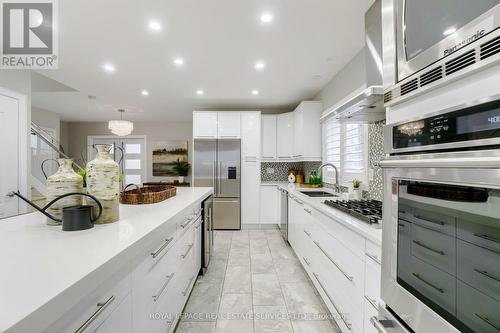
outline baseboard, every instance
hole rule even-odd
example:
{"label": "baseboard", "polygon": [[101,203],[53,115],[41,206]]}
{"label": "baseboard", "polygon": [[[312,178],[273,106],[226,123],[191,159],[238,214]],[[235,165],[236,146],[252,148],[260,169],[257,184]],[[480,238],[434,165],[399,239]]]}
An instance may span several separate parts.
{"label": "baseboard", "polygon": [[278,224],[264,224],[259,223],[255,224],[242,224],[241,226],[241,230],[274,230],[279,229]]}

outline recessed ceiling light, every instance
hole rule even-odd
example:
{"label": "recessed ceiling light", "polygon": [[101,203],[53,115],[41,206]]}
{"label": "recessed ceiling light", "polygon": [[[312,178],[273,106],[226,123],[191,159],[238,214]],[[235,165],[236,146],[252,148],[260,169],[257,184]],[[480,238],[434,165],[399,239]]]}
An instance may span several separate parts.
{"label": "recessed ceiling light", "polygon": [[180,58],[175,58],[174,60],[174,64],[177,66],[183,66],[184,64],[184,59]]}
{"label": "recessed ceiling light", "polygon": [[454,27],[453,27],[446,29],[443,33],[443,35],[447,36],[455,33],[457,29]]}
{"label": "recessed ceiling light", "polygon": [[149,26],[150,30],[155,31],[161,31],[162,27],[160,22],[156,20],[152,20],[150,21],[149,22]]}
{"label": "recessed ceiling light", "polygon": [[257,90],[252,90],[252,95],[259,95],[259,91]]}
{"label": "recessed ceiling light", "polygon": [[148,94],[150,93],[146,90],[142,90],[141,93],[141,95],[146,96],[150,95]]}
{"label": "recessed ceiling light", "polygon": [[257,61],[259,62],[256,62],[255,67],[256,70],[261,70],[265,68],[265,63],[261,61]]}
{"label": "recessed ceiling light", "polygon": [[261,22],[264,23],[268,23],[272,22],[273,18],[273,15],[270,13],[263,13],[260,18]]}
{"label": "recessed ceiling light", "polygon": [[204,95],[204,91],[200,89],[196,91],[196,94],[199,95]]}
{"label": "recessed ceiling light", "polygon": [[108,73],[112,73],[116,71],[116,69],[113,64],[109,63],[105,63],[104,65],[103,63],[103,69]]}

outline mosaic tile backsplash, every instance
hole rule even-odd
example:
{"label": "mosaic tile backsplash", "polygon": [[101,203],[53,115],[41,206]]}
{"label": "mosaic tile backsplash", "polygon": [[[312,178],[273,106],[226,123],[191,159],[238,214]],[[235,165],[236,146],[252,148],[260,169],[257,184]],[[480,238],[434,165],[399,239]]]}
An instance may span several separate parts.
{"label": "mosaic tile backsplash", "polygon": [[[322,162],[261,162],[261,181],[265,182],[280,181],[287,181],[288,173],[288,169],[294,168],[303,172],[306,177],[306,182],[310,171],[318,169]],[[269,172],[272,168],[273,173],[269,173]]]}
{"label": "mosaic tile backsplash", "polygon": [[382,121],[369,125],[369,168],[373,170],[373,179],[369,183],[369,198],[382,201],[383,197],[383,173],[382,169],[378,166],[378,162],[382,159],[384,155],[383,138],[383,126],[385,125],[385,121]]}

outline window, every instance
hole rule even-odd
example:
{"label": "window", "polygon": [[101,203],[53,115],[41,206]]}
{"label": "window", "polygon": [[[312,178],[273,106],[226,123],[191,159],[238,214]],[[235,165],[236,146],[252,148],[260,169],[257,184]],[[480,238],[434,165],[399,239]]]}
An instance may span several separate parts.
{"label": "window", "polygon": [[[356,178],[364,182],[367,180],[367,163],[368,159],[367,154],[367,145],[368,141],[367,136],[367,125],[363,124],[343,124],[332,119],[323,124],[323,129],[324,161],[332,163],[338,167],[339,171],[339,182],[345,183],[351,181]],[[329,183],[334,183],[335,177],[335,171],[331,168],[327,168],[324,172],[324,180]]]}

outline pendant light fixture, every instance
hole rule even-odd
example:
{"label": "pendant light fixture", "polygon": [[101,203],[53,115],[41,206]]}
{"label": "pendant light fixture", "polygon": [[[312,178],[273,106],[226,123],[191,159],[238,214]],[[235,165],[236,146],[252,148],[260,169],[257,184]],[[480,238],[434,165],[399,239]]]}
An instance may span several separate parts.
{"label": "pendant light fixture", "polygon": [[118,136],[124,136],[129,135],[132,133],[133,129],[133,123],[129,121],[123,120],[123,113],[126,111],[123,109],[119,109],[116,111],[120,112],[120,120],[110,120],[108,124],[108,128],[110,129],[112,133]]}

